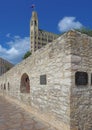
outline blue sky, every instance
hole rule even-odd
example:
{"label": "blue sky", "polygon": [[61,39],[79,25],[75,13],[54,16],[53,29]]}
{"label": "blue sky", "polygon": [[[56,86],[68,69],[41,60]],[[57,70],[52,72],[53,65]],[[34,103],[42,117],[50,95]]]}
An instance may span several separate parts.
{"label": "blue sky", "polygon": [[32,9],[30,8],[33,3],[36,5],[36,11],[38,12],[39,22],[39,28],[46,30],[51,32],[58,33],[58,34],[73,28],[80,28],[83,26],[88,27],[92,29],[92,18],[91,14],[92,10],[92,0],[75,0],[77,1],[71,0],[26,0],[0,0],[0,57],[2,57],[6,59],[15,64],[21,61],[24,54],[28,49],[29,51],[30,45],[29,31],[31,12],[32,14]]}

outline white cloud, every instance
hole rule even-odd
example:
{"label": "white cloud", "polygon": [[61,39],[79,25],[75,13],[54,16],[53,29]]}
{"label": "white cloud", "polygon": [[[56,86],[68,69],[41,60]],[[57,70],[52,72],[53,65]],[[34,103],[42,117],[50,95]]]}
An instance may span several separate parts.
{"label": "white cloud", "polygon": [[5,53],[6,51],[7,50],[0,45],[0,53]]}
{"label": "white cloud", "polygon": [[13,63],[15,64],[21,61],[24,54],[29,50],[30,50],[30,38],[28,37],[21,38],[20,36],[16,36],[12,37],[12,41],[11,39],[10,41],[6,43],[8,45],[9,49],[6,48],[1,45],[0,46],[0,57],[4,58],[4,59],[8,60]]}
{"label": "white cloud", "polygon": [[76,21],[76,17],[64,17],[63,20],[62,18],[58,24],[58,27],[60,32],[64,32],[69,30],[72,29],[78,29],[84,26],[78,21]]}
{"label": "white cloud", "polygon": [[14,55],[18,55],[19,54],[18,50],[17,50],[13,47],[7,51],[8,56],[9,55],[13,54]]}

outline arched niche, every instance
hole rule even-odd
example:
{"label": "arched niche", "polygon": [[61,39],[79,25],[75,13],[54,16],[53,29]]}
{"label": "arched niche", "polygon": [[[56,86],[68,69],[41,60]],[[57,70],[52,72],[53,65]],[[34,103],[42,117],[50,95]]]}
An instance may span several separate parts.
{"label": "arched niche", "polygon": [[30,93],[30,84],[29,77],[25,72],[21,77],[20,90],[21,93]]}
{"label": "arched niche", "polygon": [[10,89],[10,83],[8,81],[8,92]]}
{"label": "arched niche", "polygon": [[4,82],[4,90],[6,90],[6,84]]}

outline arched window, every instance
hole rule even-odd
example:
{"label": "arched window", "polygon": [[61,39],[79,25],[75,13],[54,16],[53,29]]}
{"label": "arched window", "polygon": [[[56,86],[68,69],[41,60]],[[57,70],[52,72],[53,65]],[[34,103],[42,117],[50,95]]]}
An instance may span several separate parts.
{"label": "arched window", "polygon": [[8,81],[8,92],[10,89],[10,85]]}
{"label": "arched window", "polygon": [[31,21],[31,25],[33,25],[33,21]]}
{"label": "arched window", "polygon": [[1,91],[2,89],[2,83],[1,85]]}
{"label": "arched window", "polygon": [[21,78],[20,91],[22,93],[30,93],[30,85],[29,76],[25,73],[24,73]]}
{"label": "arched window", "polygon": [[4,83],[4,90],[6,90],[6,85]]}
{"label": "arched window", "polygon": [[37,23],[36,20],[34,22],[36,27]]}

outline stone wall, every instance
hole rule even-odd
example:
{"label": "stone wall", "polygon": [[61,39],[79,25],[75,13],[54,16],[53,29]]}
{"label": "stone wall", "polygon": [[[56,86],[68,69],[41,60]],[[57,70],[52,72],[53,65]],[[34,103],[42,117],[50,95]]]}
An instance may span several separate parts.
{"label": "stone wall", "polygon": [[11,69],[14,65],[11,63],[2,58],[0,58],[0,76],[4,73]]}
{"label": "stone wall", "polygon": [[[71,130],[92,130],[92,80],[91,74],[92,76],[92,37],[90,37],[84,34],[77,32],[74,31],[69,33],[71,46],[71,55],[72,53],[71,62],[71,70],[72,74],[71,80],[72,78],[71,97],[70,99],[71,103],[71,108],[70,106],[71,112]],[[86,73],[88,76],[88,82],[83,84],[83,83],[79,85],[80,84],[76,84],[76,72],[86,72]],[[85,79],[81,79],[81,81],[85,82],[86,79],[84,78]]]}
{"label": "stone wall", "polygon": [[[4,86],[3,87],[3,89],[1,86],[1,92],[4,96],[6,95],[23,103],[30,106],[30,109],[33,109],[35,114],[35,111],[38,116],[39,116],[44,120],[61,130],[70,130],[70,100],[71,80],[71,47],[70,40],[67,33],[66,33],[60,37],[52,43],[50,43],[44,47],[39,50],[38,50],[31,56],[14,67],[0,78],[0,85]],[[30,89],[30,93],[26,92],[25,88],[23,88],[24,93],[21,92],[20,87],[24,87],[28,80],[29,78]],[[42,80],[40,76],[44,76],[42,75],[46,75],[46,84],[40,84],[40,82],[45,82],[43,81],[39,81]],[[23,74],[28,76],[25,83],[21,82],[21,81]],[[24,86],[21,86],[21,84],[24,85]]]}
{"label": "stone wall", "polygon": [[[44,120],[56,127],[60,130],[92,130],[92,37],[90,37],[84,34],[74,31],[69,31],[51,43],[50,43],[43,48],[42,48],[38,50],[31,56],[14,67],[0,78],[0,85],[4,87],[2,88],[1,86],[1,93],[5,96],[12,97],[12,99],[16,99],[21,103],[26,104],[27,107],[34,111],[32,112]],[[27,91],[25,88],[26,85]],[[30,89],[29,87],[30,84]]]}

